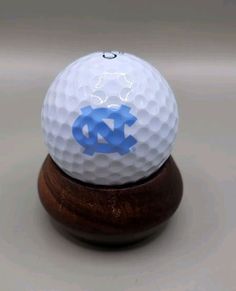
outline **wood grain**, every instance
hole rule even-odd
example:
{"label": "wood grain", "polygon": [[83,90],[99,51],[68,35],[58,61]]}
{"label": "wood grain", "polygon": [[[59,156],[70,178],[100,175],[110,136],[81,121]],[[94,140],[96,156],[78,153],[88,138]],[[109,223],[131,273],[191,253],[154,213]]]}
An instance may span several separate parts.
{"label": "wood grain", "polygon": [[54,162],[48,154],[39,173],[38,186],[39,196],[43,205],[49,214],[65,229],[82,239],[93,243],[116,244],[131,243],[153,234],[158,228],[158,226],[171,217],[178,207],[182,197],[183,189],[183,185],[181,175],[172,157],[169,158],[159,170],[149,177],[134,184],[128,184],[114,187],[108,186],[98,186],[81,182],[66,175]]}

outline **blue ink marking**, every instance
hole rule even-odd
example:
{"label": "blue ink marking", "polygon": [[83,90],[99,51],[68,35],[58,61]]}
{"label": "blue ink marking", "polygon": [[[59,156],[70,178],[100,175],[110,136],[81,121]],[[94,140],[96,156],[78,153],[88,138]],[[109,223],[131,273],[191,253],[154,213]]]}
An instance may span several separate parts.
{"label": "blue ink marking", "polygon": [[[80,145],[84,147],[84,153],[88,155],[92,155],[95,153],[114,153],[116,152],[122,155],[129,153],[132,146],[138,142],[132,135],[125,137],[124,129],[125,125],[132,126],[136,122],[137,118],[130,113],[130,107],[122,105],[118,109],[112,108],[97,108],[93,109],[91,106],[87,106],[81,109],[82,114],[76,118],[72,127],[72,133],[75,139]],[[110,119],[114,120],[114,130],[111,129],[102,119]],[[88,136],[83,135],[83,129],[87,124],[88,130]],[[105,142],[99,144],[98,137],[98,133],[103,138]]]}

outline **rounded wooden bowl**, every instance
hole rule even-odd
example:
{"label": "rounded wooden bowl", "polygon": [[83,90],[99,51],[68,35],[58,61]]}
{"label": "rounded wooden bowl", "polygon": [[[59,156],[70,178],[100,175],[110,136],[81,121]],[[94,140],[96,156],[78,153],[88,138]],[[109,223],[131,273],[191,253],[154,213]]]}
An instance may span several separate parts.
{"label": "rounded wooden bowl", "polygon": [[47,211],[60,226],[81,239],[91,243],[114,245],[133,243],[145,238],[155,233],[161,224],[166,221],[174,214],[180,203],[183,191],[183,185],[181,175],[172,157],[169,158],[160,169],[150,176],[136,183],[128,184],[120,186],[99,186],[85,183],[70,177],[62,171],[48,155],[45,160],[40,171],[38,181],[38,188],[40,200]]}

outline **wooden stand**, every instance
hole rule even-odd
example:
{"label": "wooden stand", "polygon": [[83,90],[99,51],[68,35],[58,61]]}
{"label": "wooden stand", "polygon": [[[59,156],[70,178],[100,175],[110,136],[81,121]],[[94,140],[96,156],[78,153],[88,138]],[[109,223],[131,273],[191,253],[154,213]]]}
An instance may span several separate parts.
{"label": "wooden stand", "polygon": [[136,183],[119,186],[98,186],[81,182],[66,175],[54,162],[48,154],[41,169],[38,180],[38,190],[41,201],[48,213],[65,229],[81,239],[91,243],[115,245],[133,243],[154,234],[160,225],[171,217],[178,207],[182,197],[183,187],[181,175],[172,157],[169,158],[160,169],[149,177]]}

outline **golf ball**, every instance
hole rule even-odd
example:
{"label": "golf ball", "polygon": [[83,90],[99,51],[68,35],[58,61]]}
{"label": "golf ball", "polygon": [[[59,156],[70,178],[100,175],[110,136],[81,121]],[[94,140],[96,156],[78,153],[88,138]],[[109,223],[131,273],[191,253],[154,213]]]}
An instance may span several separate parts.
{"label": "golf ball", "polygon": [[47,93],[43,105],[41,117],[45,143],[53,160],[65,173],[74,178],[89,183],[101,185],[119,185],[131,182],[135,182],[150,175],[161,167],[170,155],[173,143],[175,139],[178,125],[178,112],[175,97],[167,82],[156,68],[145,61],[131,54],[112,51],[110,52],[95,52],[77,60],[64,69],[54,80]]}

